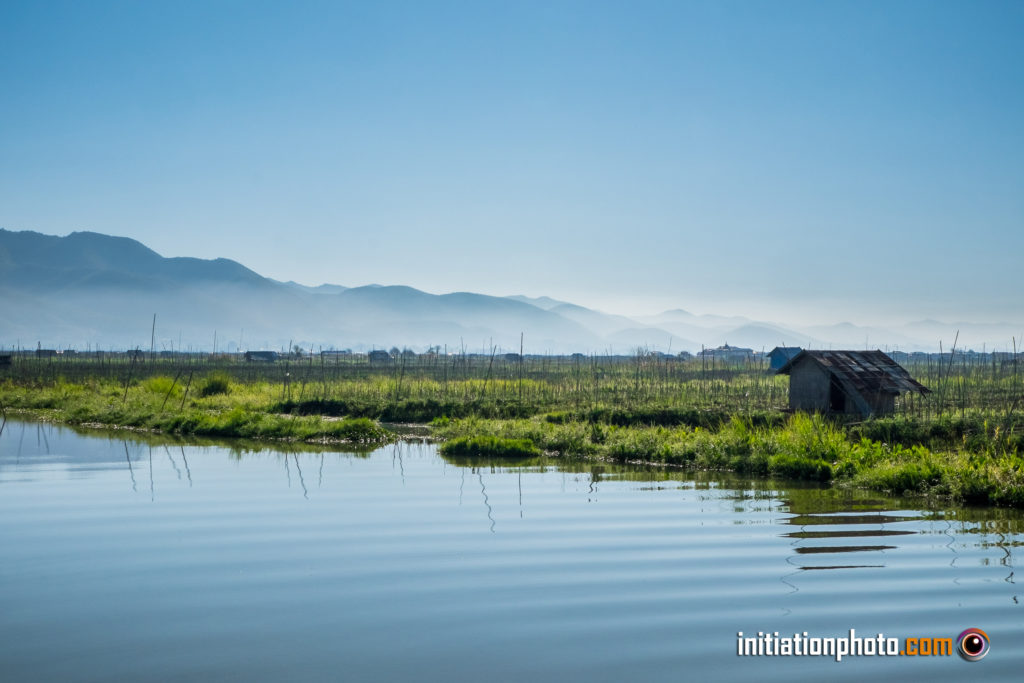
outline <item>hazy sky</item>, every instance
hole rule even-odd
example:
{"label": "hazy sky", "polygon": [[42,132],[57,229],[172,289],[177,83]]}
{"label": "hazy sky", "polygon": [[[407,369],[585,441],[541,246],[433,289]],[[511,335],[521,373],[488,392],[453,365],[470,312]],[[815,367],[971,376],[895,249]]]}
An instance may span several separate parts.
{"label": "hazy sky", "polygon": [[0,227],[60,234],[87,229],[137,238],[166,256],[232,257],[266,276],[312,284],[406,284],[433,292],[547,295],[629,314],[677,307],[809,323],[924,318],[1019,321],[1024,313],[1024,2],[432,2],[0,2]]}

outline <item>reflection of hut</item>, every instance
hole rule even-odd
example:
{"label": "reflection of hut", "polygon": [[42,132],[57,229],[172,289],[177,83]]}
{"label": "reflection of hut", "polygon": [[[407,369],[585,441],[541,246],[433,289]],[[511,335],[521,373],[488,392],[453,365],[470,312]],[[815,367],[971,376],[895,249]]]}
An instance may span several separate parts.
{"label": "reflection of hut", "polygon": [[906,370],[880,350],[868,351],[810,351],[804,350],[793,357],[776,372],[790,376],[790,409],[802,411],[841,414],[877,415],[893,413],[896,396],[910,392],[925,394],[928,389],[910,377]]}
{"label": "reflection of hut", "polygon": [[798,354],[802,349],[799,347],[776,347],[766,354],[770,362],[769,369],[774,371],[779,369]]}

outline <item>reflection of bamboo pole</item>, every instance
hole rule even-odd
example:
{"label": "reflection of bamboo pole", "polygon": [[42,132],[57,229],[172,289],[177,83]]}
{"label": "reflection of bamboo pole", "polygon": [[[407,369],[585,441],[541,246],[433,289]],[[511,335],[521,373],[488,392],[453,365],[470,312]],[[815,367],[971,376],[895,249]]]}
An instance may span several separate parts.
{"label": "reflection of bamboo pole", "polygon": [[478,478],[481,486],[481,490],[484,504],[487,510],[487,516],[490,521],[490,532],[495,534],[495,527],[496,523],[492,513],[492,508],[489,502],[489,497],[488,497],[480,469],[477,469]]}
{"label": "reflection of bamboo pole", "polygon": [[[309,499],[308,490],[305,484],[304,479],[298,459],[296,454],[293,453],[292,456],[294,459],[300,483],[301,487],[303,490],[304,498]],[[288,457],[286,454],[286,458]]]}
{"label": "reflection of bamboo pole", "polygon": [[181,446],[180,449],[189,483],[190,488],[192,485],[192,479],[190,470],[185,453],[183,446]]}
{"label": "reflection of bamboo pole", "polygon": [[132,483],[133,491],[137,492],[137,486],[129,454],[127,441],[123,442],[126,454],[126,460],[128,464],[131,479]]}

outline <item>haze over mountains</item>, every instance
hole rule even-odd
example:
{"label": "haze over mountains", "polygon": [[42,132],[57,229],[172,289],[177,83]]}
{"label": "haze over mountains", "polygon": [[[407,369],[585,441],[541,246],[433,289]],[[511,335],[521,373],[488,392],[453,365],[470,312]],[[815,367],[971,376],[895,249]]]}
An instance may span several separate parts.
{"label": "haze over mountains", "polygon": [[847,323],[798,329],[775,323],[734,316],[694,315],[678,308],[653,316],[628,316],[605,313],[548,297],[493,296],[464,292],[436,295],[403,286],[308,286],[266,278],[230,259],[165,258],[133,239],[80,231],[63,237],[0,229],[0,346],[67,348],[149,348],[152,318],[155,313],[157,349],[212,349],[216,333],[219,350],[282,348],[290,342],[306,347],[363,350],[396,346],[422,350],[434,345],[454,349],[518,351],[522,332],[526,353],[632,353],[638,347],[675,353],[728,344],[761,350],[783,345],[823,348],[873,348],[934,351],[942,340],[947,351],[959,329],[958,348],[1005,350],[1024,330],[1022,320],[992,325],[924,320],[894,328],[862,327]]}

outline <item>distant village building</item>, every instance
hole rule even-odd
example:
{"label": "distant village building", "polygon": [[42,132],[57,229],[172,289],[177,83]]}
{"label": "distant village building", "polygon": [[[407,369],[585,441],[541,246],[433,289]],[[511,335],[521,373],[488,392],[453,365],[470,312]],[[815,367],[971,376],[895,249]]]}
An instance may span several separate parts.
{"label": "distant village building", "polygon": [[755,355],[753,349],[731,346],[727,343],[719,347],[712,349],[704,349],[697,355],[707,359],[713,359],[717,361],[730,362],[743,362],[752,359]]}
{"label": "distant village building", "polygon": [[802,349],[799,347],[776,347],[766,354],[770,362],[769,369],[774,371],[779,369],[798,354]]}
{"label": "distant village building", "polygon": [[392,359],[391,355],[388,351],[380,350],[371,350],[368,355],[369,362],[372,364],[383,363],[390,363]]}
{"label": "distant village building", "polygon": [[790,375],[789,401],[791,410],[837,414],[848,414],[866,416],[891,414],[894,410],[896,397],[905,393],[930,393],[928,389],[910,377],[908,372],[882,351],[819,351],[803,350],[777,370],[777,374]]}
{"label": "distant village building", "polygon": [[244,360],[247,362],[274,362],[278,360],[279,354],[275,351],[246,351],[244,355]]}
{"label": "distant village building", "polygon": [[54,358],[57,354],[57,349],[46,349],[38,348],[35,353],[37,358]]}

